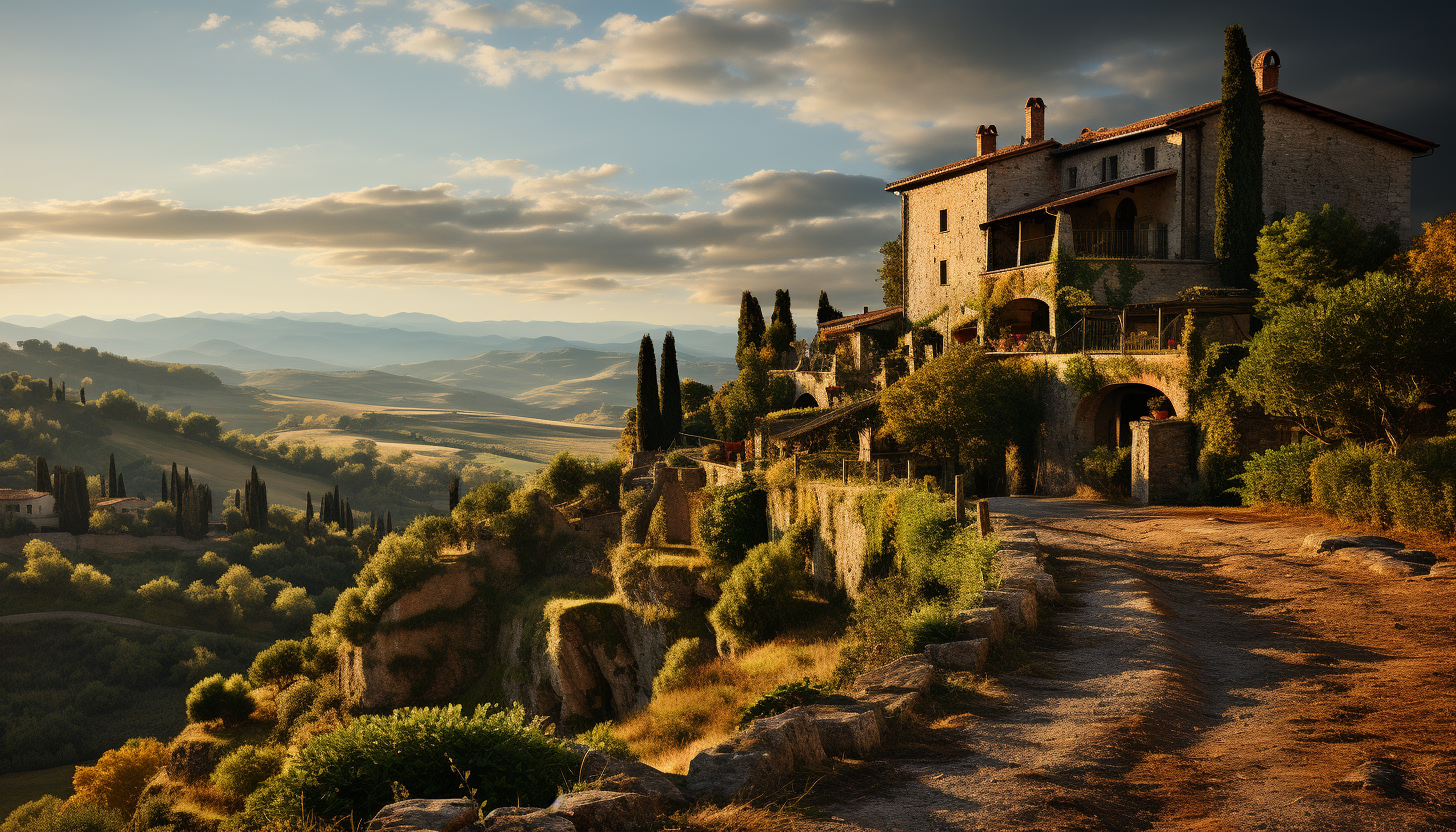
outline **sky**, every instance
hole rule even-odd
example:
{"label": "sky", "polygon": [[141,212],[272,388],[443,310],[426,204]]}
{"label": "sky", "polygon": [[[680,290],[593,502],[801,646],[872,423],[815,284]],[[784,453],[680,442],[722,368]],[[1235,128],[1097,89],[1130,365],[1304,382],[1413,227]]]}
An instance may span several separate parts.
{"label": "sky", "polygon": [[1456,209],[1456,76],[1446,58],[1456,5],[1333,3],[1107,4],[884,0],[695,0],[641,3],[436,0],[0,0],[0,314],[128,316],[193,312],[426,312],[458,320],[635,320],[683,325],[732,323],[744,287],[761,294],[788,287],[806,318],[820,288],[843,310],[878,305],[878,247],[898,233],[898,200],[882,191],[887,180],[973,155],[976,126],[998,123],[1003,144],[1018,140],[1027,96],[1046,101],[1048,136],[1069,141],[1085,127],[1114,126],[1219,98],[1224,26],[1243,24],[1253,52],[1274,47],[1282,57],[1281,90],[1446,145],[1413,164],[1413,218],[1417,224]]}

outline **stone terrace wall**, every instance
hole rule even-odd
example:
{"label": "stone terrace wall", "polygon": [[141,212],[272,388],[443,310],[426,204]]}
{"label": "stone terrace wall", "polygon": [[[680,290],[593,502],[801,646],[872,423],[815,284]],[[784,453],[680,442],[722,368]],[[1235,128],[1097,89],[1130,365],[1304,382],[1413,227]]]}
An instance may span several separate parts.
{"label": "stone terrace wall", "polygon": [[868,554],[866,532],[859,508],[861,497],[875,489],[871,486],[843,485],[834,483],[800,481],[796,487],[769,489],[770,532],[773,539],[781,537],[797,519],[802,518],[811,524],[815,530],[812,559],[815,589],[823,594],[831,595],[841,592],[857,600],[865,579],[865,567]]}

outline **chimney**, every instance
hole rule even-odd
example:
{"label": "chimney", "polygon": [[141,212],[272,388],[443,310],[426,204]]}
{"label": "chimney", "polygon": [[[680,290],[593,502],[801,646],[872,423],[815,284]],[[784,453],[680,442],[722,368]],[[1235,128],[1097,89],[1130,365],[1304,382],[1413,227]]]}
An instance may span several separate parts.
{"label": "chimney", "polygon": [[1277,53],[1273,49],[1268,49],[1254,56],[1252,63],[1257,88],[1260,93],[1271,92],[1277,90],[1278,86],[1280,59]]}
{"label": "chimney", "polygon": [[1044,117],[1045,105],[1040,97],[1032,97],[1027,100],[1025,107],[1025,142],[1030,143],[1035,143],[1043,141],[1045,137]]}
{"label": "chimney", "polygon": [[980,125],[977,131],[977,157],[996,152],[996,141],[997,131],[995,125]]}

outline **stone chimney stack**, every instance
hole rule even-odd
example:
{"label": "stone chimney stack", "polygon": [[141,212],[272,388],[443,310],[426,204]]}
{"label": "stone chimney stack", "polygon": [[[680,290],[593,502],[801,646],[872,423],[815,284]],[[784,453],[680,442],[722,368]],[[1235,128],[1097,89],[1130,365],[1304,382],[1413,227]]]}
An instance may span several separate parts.
{"label": "stone chimney stack", "polygon": [[1260,93],[1275,91],[1278,87],[1280,60],[1278,53],[1270,49],[1255,55],[1252,61],[1257,88]]}
{"label": "stone chimney stack", "polygon": [[996,144],[997,130],[995,125],[980,125],[977,131],[977,157],[996,152]]}
{"label": "stone chimney stack", "polygon": [[1032,97],[1027,100],[1025,107],[1025,142],[1030,143],[1037,143],[1043,141],[1045,137],[1044,119],[1045,115],[1045,105],[1040,97]]}

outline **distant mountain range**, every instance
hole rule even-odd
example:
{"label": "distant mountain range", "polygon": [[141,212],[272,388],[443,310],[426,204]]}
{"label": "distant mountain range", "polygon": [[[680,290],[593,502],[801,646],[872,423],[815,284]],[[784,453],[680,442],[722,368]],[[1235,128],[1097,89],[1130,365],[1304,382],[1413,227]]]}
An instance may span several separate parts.
{"label": "distant mountain range", "polygon": [[[428,314],[401,313],[384,317],[338,313],[272,313],[261,315],[195,313],[179,317],[148,316],[110,321],[89,317],[11,315],[0,319],[0,341],[40,340],[89,347],[134,358],[200,366],[214,371],[225,383],[246,385],[285,395],[307,395],[307,388],[327,387],[330,399],[356,402],[433,404],[455,408],[520,412],[520,405],[563,413],[591,411],[600,405],[631,406],[635,400],[636,356],[641,335],[648,332],[658,347],[669,328],[675,334],[680,375],[717,386],[737,374],[732,357],[737,341],[736,327],[673,327],[626,321],[584,323],[503,321],[459,322]],[[407,378],[433,383],[429,389],[404,383]],[[516,399],[517,407],[505,407],[504,399]],[[383,384],[385,372],[397,378]]]}

